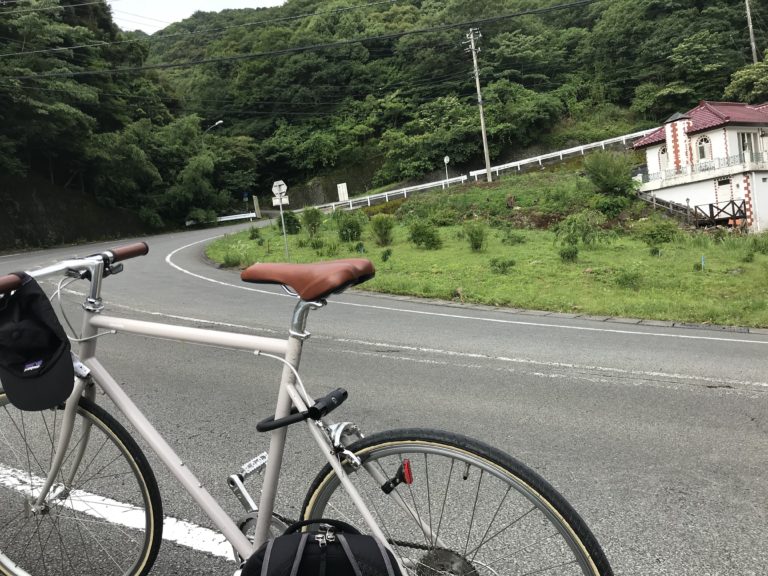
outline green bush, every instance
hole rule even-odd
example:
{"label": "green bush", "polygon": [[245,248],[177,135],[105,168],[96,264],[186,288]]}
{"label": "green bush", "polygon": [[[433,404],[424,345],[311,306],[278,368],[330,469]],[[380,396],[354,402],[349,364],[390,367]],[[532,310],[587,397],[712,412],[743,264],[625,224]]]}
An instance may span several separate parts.
{"label": "green bush", "polygon": [[622,288],[634,290],[639,290],[642,280],[642,275],[638,270],[622,269],[617,272],[614,280],[616,285]]}
{"label": "green bush", "polygon": [[250,240],[257,240],[261,238],[261,236],[260,229],[256,227],[250,227],[248,235]]}
{"label": "green bush", "polygon": [[237,251],[233,251],[227,250],[224,254],[222,264],[225,267],[239,267],[241,262],[241,254]]}
{"label": "green bush", "polygon": [[397,213],[401,206],[408,200],[404,198],[398,198],[400,199],[392,200],[379,204],[363,207],[362,210],[368,217],[372,217],[378,214],[386,214],[393,215]]}
{"label": "green bush", "polygon": [[661,244],[668,243],[675,239],[679,232],[678,224],[673,220],[654,216],[636,223],[632,226],[632,234],[649,246],[660,246]]}
{"label": "green bush", "polygon": [[594,244],[606,238],[606,233],[601,227],[606,221],[605,215],[594,210],[585,210],[570,215],[557,224],[554,229],[557,240],[566,245],[575,245],[582,243],[587,246]]}
{"label": "green bush", "polygon": [[502,244],[511,246],[525,243],[526,239],[525,235],[519,232],[512,229],[506,229],[501,239]]}
{"label": "green bush", "polygon": [[475,252],[479,252],[483,250],[485,246],[487,237],[487,227],[483,224],[479,222],[469,222],[463,227],[470,246],[471,251]]}
{"label": "green bush", "polygon": [[311,238],[309,242],[309,245],[312,249],[317,250],[321,250],[324,246],[324,242],[323,238],[319,236],[314,236],[316,237]]}
{"label": "green bush", "polygon": [[629,197],[623,196],[612,196],[599,194],[594,197],[591,206],[609,218],[616,218],[631,205],[631,201]]}
{"label": "green bush", "polygon": [[391,248],[387,248],[382,252],[381,256],[382,262],[387,262],[390,258],[391,257],[393,252]]}
{"label": "green bush", "polygon": [[634,166],[634,161],[631,155],[624,153],[605,151],[588,154],[584,161],[584,167],[588,177],[600,193],[611,196],[627,196],[633,192],[635,184],[631,174]]}
{"label": "green bush", "polygon": [[309,237],[312,238],[316,236],[322,225],[324,217],[323,213],[317,208],[312,207],[304,210],[301,216],[301,222],[304,229]]}
{"label": "green bush", "polygon": [[383,246],[387,246],[391,244],[393,239],[393,232],[395,221],[393,216],[386,214],[377,214],[371,218],[370,223],[376,245]]}
{"label": "green bush", "polygon": [[[298,234],[301,228],[301,224],[298,217],[294,212],[290,211],[285,211],[283,214],[283,219],[285,223],[285,230],[286,234],[293,235]],[[277,221],[281,232],[282,234],[282,221]]]}
{"label": "green bush", "polygon": [[428,222],[420,221],[414,221],[409,228],[409,240],[418,247],[434,250],[442,248],[442,241],[436,227]]}
{"label": "green bush", "polygon": [[341,242],[353,242],[361,239],[363,228],[362,219],[355,213],[344,211],[337,211],[334,215],[338,230],[338,235]]}
{"label": "green bush", "polygon": [[437,207],[431,210],[428,218],[431,223],[439,227],[451,226],[456,224],[460,220],[460,216],[457,210],[452,207]]}
{"label": "green bush", "polygon": [[497,274],[507,274],[511,268],[515,265],[515,260],[511,259],[506,259],[493,257],[489,262],[489,264],[491,271]]}
{"label": "green bush", "polygon": [[559,251],[559,255],[562,261],[569,263],[576,262],[578,259],[578,246],[575,244],[565,244]]}

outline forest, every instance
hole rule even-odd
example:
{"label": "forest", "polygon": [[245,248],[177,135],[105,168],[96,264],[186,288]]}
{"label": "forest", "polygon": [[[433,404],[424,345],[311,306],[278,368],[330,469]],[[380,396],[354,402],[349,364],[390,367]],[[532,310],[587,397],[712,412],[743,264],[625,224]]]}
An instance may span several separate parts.
{"label": "forest", "polygon": [[170,229],[242,208],[244,200],[255,194],[267,202],[273,180],[282,179],[312,202],[332,199],[336,182],[348,181],[352,193],[441,174],[444,155],[450,155],[452,171],[482,167],[483,157],[472,56],[468,51],[470,29],[477,31],[479,73],[492,162],[509,161],[529,150],[570,146],[657,125],[672,113],[687,110],[703,99],[768,102],[768,69],[762,54],[768,43],[768,0],[751,0],[758,58],[753,61],[744,0],[321,0],[290,0],[276,8],[199,12],[152,35],[118,29],[104,0],[10,0],[0,3],[0,199],[13,205],[43,180],[65,196],[76,193],[108,208],[122,208],[136,214],[147,229]]}

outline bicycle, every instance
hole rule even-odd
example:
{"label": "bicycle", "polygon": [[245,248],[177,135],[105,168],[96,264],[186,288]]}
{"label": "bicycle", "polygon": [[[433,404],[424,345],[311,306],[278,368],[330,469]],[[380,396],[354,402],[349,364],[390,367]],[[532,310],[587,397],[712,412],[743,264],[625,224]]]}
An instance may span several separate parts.
{"label": "bicycle", "polygon": [[[65,403],[51,410],[28,412],[17,410],[0,389],[0,574],[16,576],[35,574],[103,574],[144,575],[150,571],[160,546],[163,524],[162,502],[153,470],[136,442],[118,421],[95,402],[97,389],[103,391],[231,544],[238,565],[271,536],[279,534],[291,520],[274,509],[288,426],[303,422],[327,462],[310,484],[299,519],[337,517],[374,535],[394,553],[404,574],[473,576],[507,574],[613,575],[608,561],[590,529],[560,494],[531,469],[496,448],[458,434],[419,428],[364,434],[356,424],[330,421],[329,414],[344,402],[347,393],[340,388],[316,399],[307,393],[298,371],[309,311],[325,306],[330,296],[372,278],[375,272],[370,260],[346,259],[310,264],[256,264],[241,272],[245,282],[278,284],[298,298],[286,339],[198,328],[105,315],[101,294],[102,280],[123,270],[124,260],[148,254],[146,243],[134,243],[83,258],[73,258],[27,273],[35,278],[63,276],[54,295],[61,292],[64,281],[89,280],[90,288],[83,304],[78,356],[73,354],[76,384]],[[245,510],[237,522],[227,515],[96,357],[96,342],[105,333],[127,333],[245,350],[280,361],[284,365],[274,415],[258,423],[257,430],[270,433],[269,451],[248,460],[227,482]],[[0,295],[10,294],[21,285],[17,275],[0,276]],[[258,504],[244,484],[258,474],[263,476]]]}

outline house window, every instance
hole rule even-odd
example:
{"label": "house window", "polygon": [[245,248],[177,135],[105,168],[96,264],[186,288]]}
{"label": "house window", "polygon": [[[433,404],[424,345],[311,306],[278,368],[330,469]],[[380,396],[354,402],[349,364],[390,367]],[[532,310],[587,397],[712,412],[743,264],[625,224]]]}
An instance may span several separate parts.
{"label": "house window", "polygon": [[743,157],[749,154],[751,160],[758,151],[757,140],[757,134],[754,132],[739,132],[737,134],[739,145],[739,154]]}
{"label": "house window", "polygon": [[703,161],[710,160],[712,156],[711,151],[711,143],[708,137],[704,136],[704,137],[699,138],[697,143],[698,159],[700,162]]}
{"label": "house window", "polygon": [[659,164],[662,171],[667,169],[668,165],[668,159],[667,148],[666,146],[662,146],[659,152]]}

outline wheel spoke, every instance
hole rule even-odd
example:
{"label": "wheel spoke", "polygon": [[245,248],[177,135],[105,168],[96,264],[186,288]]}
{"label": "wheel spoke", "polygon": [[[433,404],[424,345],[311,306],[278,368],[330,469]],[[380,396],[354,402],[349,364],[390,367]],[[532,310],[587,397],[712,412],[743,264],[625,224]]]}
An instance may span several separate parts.
{"label": "wheel spoke", "polygon": [[[379,481],[369,482],[360,492],[410,576],[495,576],[550,575],[613,576],[608,563],[594,539],[576,514],[552,488],[523,465],[497,450],[458,435],[426,430],[403,430],[369,436],[348,447],[364,461],[367,470],[380,472],[386,478],[392,478],[395,469],[408,458],[413,466],[413,484],[398,487],[388,495],[378,488]],[[361,519],[330,466],[326,466],[313,483],[305,503],[304,517],[313,518],[340,516],[348,520]]]}
{"label": "wheel spoke", "polygon": [[31,507],[48,475],[48,467],[55,455],[62,422],[57,409],[52,416],[48,411],[23,413],[9,404],[5,395],[0,391],[0,551],[0,573],[17,574],[17,566],[23,573],[51,576],[99,576],[103,574],[134,576],[149,570],[159,547],[162,524],[162,514],[156,485],[146,460],[126,431],[102,410],[83,398],[76,412],[74,429],[55,482],[40,510]]}

